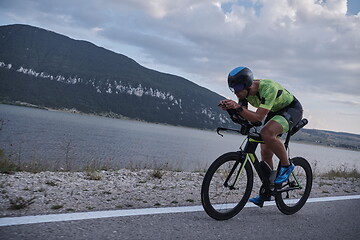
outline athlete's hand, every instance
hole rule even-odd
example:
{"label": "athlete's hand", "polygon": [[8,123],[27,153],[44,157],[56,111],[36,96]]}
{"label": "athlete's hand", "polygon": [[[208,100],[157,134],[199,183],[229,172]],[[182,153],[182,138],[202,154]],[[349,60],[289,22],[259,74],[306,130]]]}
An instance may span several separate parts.
{"label": "athlete's hand", "polygon": [[223,110],[227,110],[226,109],[225,101],[227,100],[221,100],[218,106]]}
{"label": "athlete's hand", "polygon": [[240,105],[234,101],[229,99],[225,99],[225,100],[220,101],[219,107],[220,105],[221,109],[226,110],[231,109],[235,109],[239,107],[240,107]]}

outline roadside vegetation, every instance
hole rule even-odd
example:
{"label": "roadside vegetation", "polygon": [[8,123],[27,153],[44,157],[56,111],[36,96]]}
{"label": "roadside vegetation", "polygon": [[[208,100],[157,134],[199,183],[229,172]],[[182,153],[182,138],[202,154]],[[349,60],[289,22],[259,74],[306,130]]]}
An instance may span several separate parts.
{"label": "roadside vegetation", "polygon": [[[55,169],[46,163],[42,164],[34,160],[29,163],[24,163],[18,160],[14,154],[7,154],[0,148],[0,173],[5,174],[13,174],[17,172],[24,172],[37,173],[46,171],[59,172],[75,172],[82,171],[86,173],[89,179],[94,180],[101,180],[101,171],[117,170],[110,167],[110,163],[106,162],[102,164],[98,161],[93,161],[88,164],[82,169],[75,169],[68,158],[65,162],[66,166]],[[313,168],[314,174],[316,176],[331,178],[360,178],[360,174],[359,170],[354,168],[352,169],[341,167],[337,169],[332,169],[326,172],[322,173],[317,173],[318,164],[315,164]],[[131,163],[125,168],[133,171],[137,171],[143,169],[153,169],[152,177],[159,179],[161,179],[165,171],[182,172],[183,170],[176,168],[171,168],[168,164],[158,165],[156,164],[144,166],[138,166]],[[195,170],[192,172],[206,172],[206,169],[200,169],[199,170]]]}
{"label": "roadside vegetation", "polygon": [[356,169],[352,169],[351,171],[347,171],[343,169],[339,169],[335,170],[333,169],[329,171],[320,175],[323,177],[327,177],[331,179],[338,178],[360,178],[360,172]]}
{"label": "roadside vegetation", "polygon": [[[133,169],[80,171],[82,172],[49,171],[36,173],[30,173],[25,171],[19,172],[14,171],[10,174],[0,174],[0,211],[3,216],[13,216],[25,214],[33,214],[59,212],[99,210],[104,209],[122,209],[152,207],[201,205],[200,194],[201,183],[205,172],[183,172],[166,170],[159,167],[155,169]],[[359,194],[360,173],[356,170],[349,172],[338,170],[314,176],[312,195],[314,197],[350,194]],[[253,188],[253,194],[256,195],[261,183],[259,180]]]}
{"label": "roadside vegetation", "polygon": [[29,206],[34,203],[35,197],[34,197],[30,199],[25,199],[22,197],[17,197],[14,199],[10,199],[10,205],[9,209],[12,210],[17,210],[25,208]]}

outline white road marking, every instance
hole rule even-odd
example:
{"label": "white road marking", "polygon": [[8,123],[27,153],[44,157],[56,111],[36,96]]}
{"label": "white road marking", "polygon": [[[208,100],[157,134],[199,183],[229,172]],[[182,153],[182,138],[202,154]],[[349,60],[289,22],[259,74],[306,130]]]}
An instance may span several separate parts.
{"label": "white road marking", "polygon": [[[203,206],[186,206],[184,207],[177,207],[155,208],[134,209],[122,210],[98,211],[89,212],[69,213],[58,214],[40,215],[31,216],[13,217],[8,217],[0,218],[0,227],[5,226],[9,226],[42,223],[46,223],[64,221],[84,220],[91,219],[118,217],[132,216],[151,215],[158,214],[179,213],[194,212],[203,211]],[[318,198],[308,198],[307,203],[325,202],[332,201],[347,200],[356,199],[360,199],[360,195],[349,195],[345,196],[326,197]],[[264,206],[272,206],[277,204],[273,201],[269,202],[265,202]],[[247,203],[244,207],[258,207],[251,203]]]}

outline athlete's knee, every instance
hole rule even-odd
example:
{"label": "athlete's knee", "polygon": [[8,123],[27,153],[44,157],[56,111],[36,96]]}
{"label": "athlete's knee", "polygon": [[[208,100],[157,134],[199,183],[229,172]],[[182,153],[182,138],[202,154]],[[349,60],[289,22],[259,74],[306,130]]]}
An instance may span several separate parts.
{"label": "athlete's knee", "polygon": [[262,138],[265,142],[266,143],[275,139],[276,139],[277,134],[269,127],[268,126],[264,126],[266,127],[262,128],[261,133]]}

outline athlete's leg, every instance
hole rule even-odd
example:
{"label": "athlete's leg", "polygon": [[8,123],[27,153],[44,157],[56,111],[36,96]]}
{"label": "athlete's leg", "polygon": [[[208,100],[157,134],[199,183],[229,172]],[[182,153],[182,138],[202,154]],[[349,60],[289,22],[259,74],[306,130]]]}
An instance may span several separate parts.
{"label": "athlete's leg", "polygon": [[262,161],[264,161],[269,165],[271,169],[274,169],[273,164],[273,157],[274,153],[272,151],[268,146],[267,144],[261,144],[261,157]]}
{"label": "athlete's leg", "polygon": [[278,157],[280,161],[282,166],[286,166],[290,165],[285,147],[283,143],[277,136],[280,134],[282,134],[284,129],[282,125],[276,121],[272,120],[271,120],[262,128],[261,133],[262,139],[264,140],[265,144],[266,145],[264,155],[265,155],[265,159],[266,163],[268,161],[267,157],[270,156],[269,151],[271,151]]}

